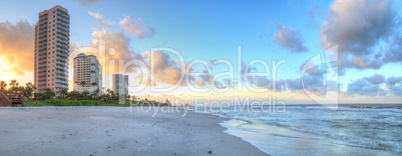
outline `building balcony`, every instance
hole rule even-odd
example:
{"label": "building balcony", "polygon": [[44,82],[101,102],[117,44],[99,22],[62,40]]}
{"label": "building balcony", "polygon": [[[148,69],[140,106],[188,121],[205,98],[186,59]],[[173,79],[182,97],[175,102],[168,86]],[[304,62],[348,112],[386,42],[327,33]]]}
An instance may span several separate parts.
{"label": "building balcony", "polygon": [[59,61],[64,62],[62,63],[67,63],[68,62],[68,58],[67,58],[56,56],[56,60]]}
{"label": "building balcony", "polygon": [[57,20],[67,24],[69,24],[69,19],[65,18],[65,16],[61,16],[58,14]]}
{"label": "building balcony", "polygon": [[69,36],[69,31],[62,30],[58,28],[57,31],[57,33],[59,33],[63,34],[67,36]]}
{"label": "building balcony", "polygon": [[39,78],[36,80],[41,81],[46,81],[46,78]]}
{"label": "building balcony", "polygon": [[67,45],[68,45],[68,41],[58,38],[57,37],[56,41],[62,44]]}
{"label": "building balcony", "polygon": [[59,24],[61,25],[59,25],[58,23],[57,28],[63,30],[61,31],[65,31],[68,32],[69,30],[69,28],[64,25]]}
{"label": "building balcony", "polygon": [[69,47],[62,44],[57,43],[57,45],[56,43],[57,48],[67,50],[69,50]]}
{"label": "building balcony", "polygon": [[59,79],[56,78],[56,81],[54,82],[64,84],[68,85],[68,81],[66,81]]}
{"label": "building balcony", "polygon": [[41,63],[43,64],[38,64],[37,68],[38,68],[39,71],[46,71],[47,67],[46,69],[47,65],[46,63]]}
{"label": "building balcony", "polygon": [[40,47],[38,50],[38,51],[47,50],[47,47]]}
{"label": "building balcony", "polygon": [[46,43],[42,43],[41,45],[40,43],[38,47],[41,48],[47,48],[47,44]]}
{"label": "building balcony", "polygon": [[68,85],[58,84],[57,85],[57,82],[55,86],[60,88],[67,89],[68,87]]}
{"label": "building balcony", "polygon": [[59,71],[68,71],[68,67],[64,66],[61,66],[56,64],[56,70]]}
{"label": "building balcony", "polygon": [[41,29],[39,32],[39,34],[46,34],[47,33],[47,29],[43,28],[45,29]]}
{"label": "building balcony", "polygon": [[65,18],[69,19],[69,16],[67,12],[63,10],[58,9],[57,11],[57,15],[60,15],[64,17]]}
{"label": "building balcony", "polygon": [[[68,79],[68,76],[64,74],[67,74],[68,73],[62,74],[58,73],[57,72],[55,77],[61,79]],[[64,73],[64,72],[63,71],[63,73]]]}
{"label": "building balcony", "polygon": [[65,44],[69,42],[68,38],[62,37],[64,38],[58,37],[57,36],[56,41],[64,41],[65,43]]}
{"label": "building balcony", "polygon": [[69,56],[63,53],[56,53],[57,58],[58,57],[61,57],[63,59],[68,59],[69,57]]}
{"label": "building balcony", "polygon": [[63,77],[67,77],[68,76],[68,72],[66,71],[62,72],[64,71],[60,71],[56,70],[56,74],[58,74],[62,76]]}
{"label": "building balcony", "polygon": [[56,51],[62,53],[67,54],[65,55],[69,54],[69,51],[68,50],[57,47],[56,46]]}
{"label": "building balcony", "polygon": [[[58,25],[57,24],[57,29],[58,29],[65,32],[69,32],[69,29],[64,26]],[[67,38],[67,35],[66,36]]]}
{"label": "building balcony", "polygon": [[65,27],[68,29],[69,29],[69,27],[68,23],[60,22],[62,21],[57,21],[57,24]]}
{"label": "building balcony", "polygon": [[44,25],[42,24],[47,24],[48,21],[46,17],[45,19],[41,19],[39,22],[39,26]]}
{"label": "building balcony", "polygon": [[58,39],[61,39],[68,42],[69,40],[69,38],[67,37],[65,37],[59,34],[56,35]]}

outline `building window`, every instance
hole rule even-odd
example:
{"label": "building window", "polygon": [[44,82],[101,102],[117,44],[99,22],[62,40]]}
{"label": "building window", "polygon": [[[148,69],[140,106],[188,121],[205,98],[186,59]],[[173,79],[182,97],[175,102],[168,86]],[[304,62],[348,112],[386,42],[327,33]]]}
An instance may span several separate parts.
{"label": "building window", "polygon": [[55,15],[52,17],[55,18]]}

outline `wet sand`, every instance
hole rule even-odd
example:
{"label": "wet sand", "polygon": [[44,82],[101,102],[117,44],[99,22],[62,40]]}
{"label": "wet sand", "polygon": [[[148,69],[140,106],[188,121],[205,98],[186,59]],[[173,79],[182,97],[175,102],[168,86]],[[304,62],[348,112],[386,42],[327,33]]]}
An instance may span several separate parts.
{"label": "wet sand", "polygon": [[226,119],[211,115],[192,112],[179,109],[180,113],[176,109],[168,110],[166,107],[163,113],[160,109],[156,114],[153,108],[142,107],[139,111],[135,106],[132,113],[129,108],[117,107],[51,107],[17,108],[4,107],[0,109],[0,151],[1,155],[116,155],[211,155],[255,155],[267,155],[250,144],[237,137],[224,133],[225,128],[218,125]]}

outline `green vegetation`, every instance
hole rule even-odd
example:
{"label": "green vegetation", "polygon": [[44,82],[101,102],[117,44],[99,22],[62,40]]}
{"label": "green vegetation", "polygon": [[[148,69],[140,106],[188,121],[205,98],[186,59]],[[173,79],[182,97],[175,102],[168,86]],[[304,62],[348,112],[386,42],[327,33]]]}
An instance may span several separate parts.
{"label": "green vegetation", "polygon": [[123,107],[127,107],[134,106],[132,107],[143,106],[169,106],[169,104],[165,103],[155,102],[151,102],[139,101],[133,102],[130,106],[130,102],[126,102],[123,104],[119,104],[119,101],[101,102],[103,101],[93,100],[65,100],[59,99],[39,100],[32,100],[26,99],[24,102],[24,106],[27,107],[35,107],[56,106],[108,106]]}
{"label": "green vegetation", "polygon": [[[46,88],[44,93],[34,93],[32,92],[38,88],[30,82],[26,83],[25,87],[19,85],[19,83],[15,80],[11,80],[10,86],[12,87],[6,90],[7,83],[0,81],[0,87],[1,91],[7,91],[17,93],[24,93],[24,106],[27,107],[53,106],[115,106],[119,107],[138,106],[169,106],[171,105],[169,101],[161,102],[151,101],[147,99],[143,100],[136,96],[124,95],[115,94],[113,90],[107,89],[105,93],[99,95],[100,89],[98,88],[96,83],[92,83],[91,85],[96,88],[94,92],[84,91],[81,93],[74,91],[69,92],[65,89],[60,90],[56,93],[60,96],[56,96],[55,92],[49,88]],[[86,82],[81,82],[80,85],[84,86]],[[123,101],[122,105],[119,101]],[[32,99],[32,95],[35,97]]]}

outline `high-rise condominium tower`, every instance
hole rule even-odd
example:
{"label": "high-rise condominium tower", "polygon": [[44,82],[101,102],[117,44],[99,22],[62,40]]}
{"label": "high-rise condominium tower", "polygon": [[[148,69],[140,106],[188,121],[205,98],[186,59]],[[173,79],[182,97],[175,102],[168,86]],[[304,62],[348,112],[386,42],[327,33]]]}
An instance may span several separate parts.
{"label": "high-rise condominium tower", "polygon": [[36,93],[37,92],[41,93],[45,91],[45,88],[49,88],[53,91],[57,92],[62,89],[68,89],[68,71],[69,49],[69,24],[70,17],[68,13],[67,9],[60,6],[56,6],[48,10],[39,13],[39,20],[35,26],[35,43],[34,66],[34,82],[37,87]]}
{"label": "high-rise condominium tower", "polygon": [[[102,91],[102,67],[96,57],[97,56],[91,55],[86,55],[82,53],[81,52],[78,56],[74,58],[74,72],[73,76],[74,82],[73,87],[74,85],[74,90],[79,92],[88,91],[93,94],[96,90],[98,95],[101,95]],[[95,85],[91,85],[95,83],[97,84]],[[84,82],[86,83],[81,83]]]}
{"label": "high-rise condominium tower", "polygon": [[113,74],[113,90],[116,94],[118,93],[120,95],[128,95],[128,75],[118,74]]}

